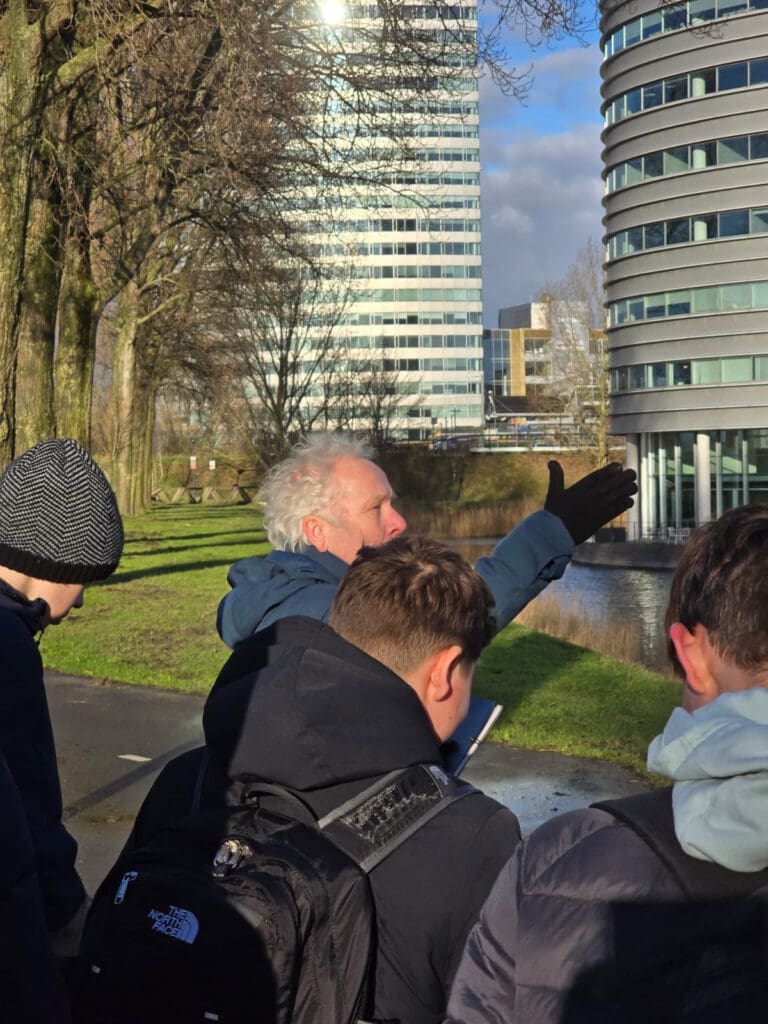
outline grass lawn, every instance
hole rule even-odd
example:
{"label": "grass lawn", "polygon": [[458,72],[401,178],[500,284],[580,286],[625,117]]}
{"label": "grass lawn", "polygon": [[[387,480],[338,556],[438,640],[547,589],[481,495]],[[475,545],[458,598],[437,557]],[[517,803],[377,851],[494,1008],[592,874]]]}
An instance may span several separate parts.
{"label": "grass lawn", "polygon": [[[63,624],[45,632],[40,647],[47,667],[75,675],[206,693],[228,655],[215,630],[216,607],[228,587],[225,574],[236,559],[268,551],[259,512],[250,506],[222,508],[208,505],[159,506],[146,516],[125,518],[126,546],[119,570],[107,581],[87,587],[85,608],[72,611]],[[476,674],[475,691],[498,700],[506,708],[492,738],[520,746],[553,750],[613,761],[642,770],[648,741],[659,731],[678,698],[679,687],[669,680],[514,624],[502,632],[482,658]]]}
{"label": "grass lawn", "polygon": [[492,738],[529,749],[550,750],[623,764],[645,775],[647,743],[660,731],[680,697],[680,684],[635,666],[593,652],[514,623],[505,629],[483,654],[475,676],[474,690],[480,695],[493,698],[505,706]]}
{"label": "grass lawn", "polygon": [[125,517],[126,544],[119,568],[108,580],[87,586],[84,609],[72,611],[61,625],[47,630],[40,647],[47,667],[73,674],[188,691],[207,692],[229,653],[215,631],[216,611],[219,601],[228,590],[226,574],[233,562],[248,555],[266,554],[268,550],[260,513],[251,506],[219,507],[208,505],[159,506],[143,517]]}

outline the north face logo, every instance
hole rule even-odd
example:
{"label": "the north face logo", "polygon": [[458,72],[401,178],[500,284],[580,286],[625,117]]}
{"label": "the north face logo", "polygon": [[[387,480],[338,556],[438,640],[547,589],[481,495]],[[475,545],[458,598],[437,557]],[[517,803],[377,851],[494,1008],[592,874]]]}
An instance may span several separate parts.
{"label": "the north face logo", "polygon": [[195,941],[199,928],[198,920],[191,911],[171,905],[166,913],[152,908],[147,915],[152,922],[152,930],[182,941],[191,944]]}

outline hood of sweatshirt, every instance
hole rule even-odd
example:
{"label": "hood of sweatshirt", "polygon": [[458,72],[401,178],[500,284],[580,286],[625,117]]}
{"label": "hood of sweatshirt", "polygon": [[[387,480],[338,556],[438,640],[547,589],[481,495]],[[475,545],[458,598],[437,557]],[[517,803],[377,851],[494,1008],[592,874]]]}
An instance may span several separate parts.
{"label": "hood of sweatshirt", "polygon": [[203,726],[212,758],[227,769],[231,778],[268,780],[298,790],[313,790],[374,776],[418,762],[441,762],[439,743],[424,708],[412,688],[383,665],[338,636],[329,626],[305,617],[284,618],[239,646],[225,667],[226,683],[212,692],[206,704]]}
{"label": "hood of sweatshirt", "polygon": [[648,750],[648,769],[673,779],[673,808],[677,838],[687,853],[697,858],[714,862],[735,871],[750,872],[768,867],[768,691],[761,686],[748,690],[723,694],[692,713],[680,708],[674,710],[662,734],[654,739]]}

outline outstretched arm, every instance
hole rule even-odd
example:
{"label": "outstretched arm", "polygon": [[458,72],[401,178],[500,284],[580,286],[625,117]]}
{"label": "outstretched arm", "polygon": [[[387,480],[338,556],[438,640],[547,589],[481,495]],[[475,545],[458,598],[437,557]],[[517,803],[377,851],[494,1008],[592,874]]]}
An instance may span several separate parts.
{"label": "outstretched arm", "polygon": [[476,569],[488,585],[494,597],[498,630],[505,626],[552,581],[561,577],[576,545],[584,541],[603,525],[633,505],[633,495],[637,492],[636,475],[633,470],[625,470],[617,463],[612,463],[585,476],[569,487],[565,487],[562,467],[554,460],[549,463],[550,481],[543,511],[530,515],[496,545],[491,555],[478,560]]}

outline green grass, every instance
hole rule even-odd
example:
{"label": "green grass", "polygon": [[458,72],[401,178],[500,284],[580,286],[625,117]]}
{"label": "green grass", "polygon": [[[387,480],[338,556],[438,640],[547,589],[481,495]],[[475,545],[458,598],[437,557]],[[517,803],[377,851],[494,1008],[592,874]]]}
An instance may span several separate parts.
{"label": "green grass", "polygon": [[493,698],[505,706],[492,738],[530,749],[549,750],[623,764],[644,774],[648,742],[661,731],[673,707],[679,703],[680,687],[674,681],[514,623],[505,629],[483,655],[476,671],[474,689],[480,695]]}
{"label": "green grass", "polygon": [[217,604],[229,588],[225,578],[231,563],[248,555],[264,554],[269,550],[262,527],[261,513],[250,506],[221,508],[208,505],[162,506],[142,517],[125,517],[126,545],[118,571],[106,581],[86,588],[84,609],[72,611],[61,625],[46,631],[40,646],[46,666],[66,673],[188,691],[207,692],[229,653],[215,631]]}
{"label": "green grass", "polygon": [[[160,506],[144,517],[126,518],[126,548],[118,571],[107,581],[87,587],[85,608],[73,611],[61,625],[46,631],[40,644],[46,666],[66,673],[195,692],[207,692],[229,653],[214,630],[217,604],[228,588],[225,575],[233,562],[248,555],[264,554],[268,549],[259,512],[252,507]],[[678,685],[638,668],[514,624],[502,632],[482,658],[476,674],[475,692],[496,698],[506,708],[492,738],[522,747],[552,750],[621,763],[642,771],[647,743],[662,727],[678,696]]]}

